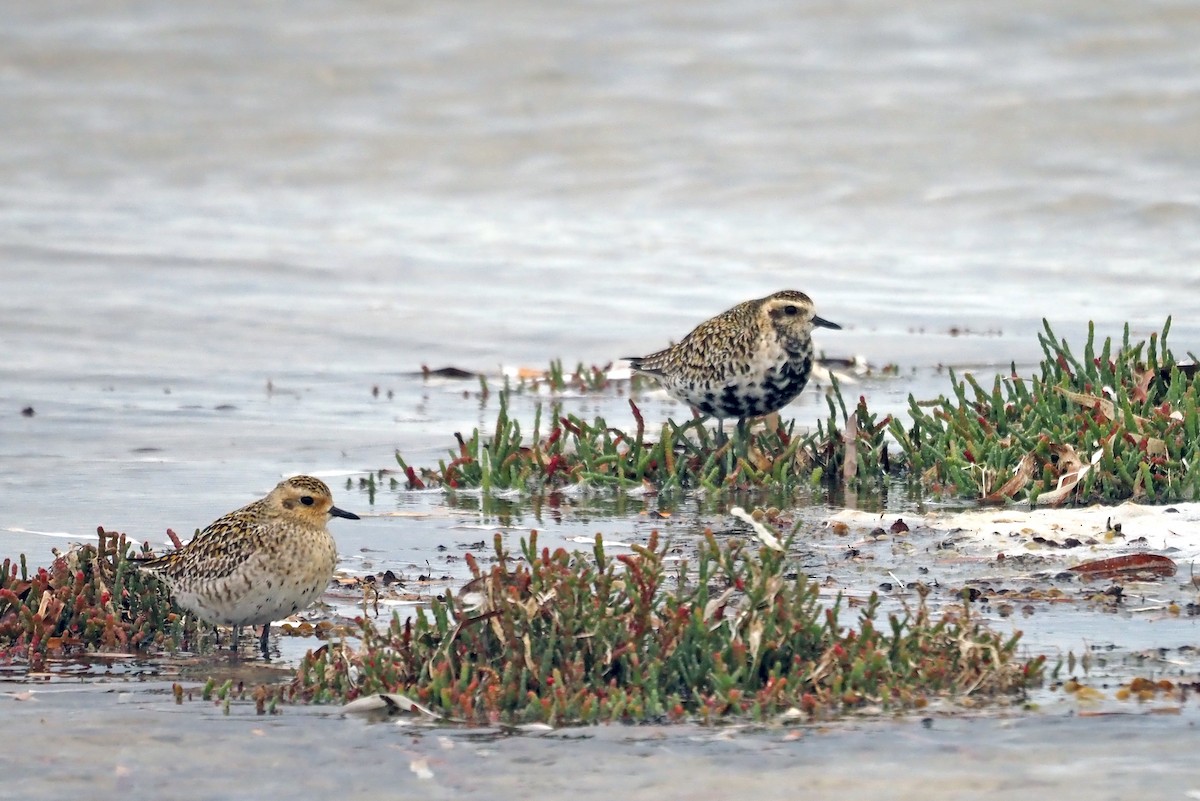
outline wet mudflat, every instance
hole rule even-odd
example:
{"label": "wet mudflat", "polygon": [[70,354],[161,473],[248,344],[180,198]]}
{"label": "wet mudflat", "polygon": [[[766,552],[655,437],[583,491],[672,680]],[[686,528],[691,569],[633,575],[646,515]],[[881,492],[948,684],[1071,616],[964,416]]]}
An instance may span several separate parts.
{"label": "wet mudflat", "polygon": [[[494,390],[519,367],[542,368],[552,359],[600,365],[663,345],[734,302],[794,286],[845,330],[821,333],[819,347],[833,357],[863,356],[876,370],[842,386],[883,415],[946,391],[945,367],[990,376],[1036,363],[1041,317],[1075,343],[1094,319],[1099,335],[1146,337],[1173,314],[1176,349],[1197,351],[1197,51],[1200,17],[1188,4],[980,3],[740,4],[492,4],[464,13],[443,3],[359,6],[324,1],[255,7],[217,2],[107,5],[5,2],[0,100],[21,112],[0,120],[0,340],[0,556],[27,553],[35,566],[104,525],[164,548],[168,526],[185,535],[299,471],[327,477],[339,503],[365,519],[334,527],[344,579],[392,571],[404,584],[369,614],[401,613],[465,577],[464,554],[486,552],[497,530],[514,546],[533,527],[544,545],[587,548],[592,536],[642,543],[656,527],[682,550],[705,530],[746,535],[713,498],[645,496],[532,498],[359,489],[366,474],[445,458],[455,432],[494,425],[497,404],[471,382],[420,379],[422,364],[486,372]],[[344,720],[333,709],[284,707],[276,717],[194,699],[207,680],[282,681],[316,638],[277,637],[274,669],[185,656],[56,662],[44,676],[0,665],[1,797],[200,797],[292,797],[298,784],[341,796],[461,797],[608,796],[923,798],[1047,794],[1062,798],[1189,797],[1198,791],[1193,754],[1198,631],[1191,568],[1199,540],[1191,512],[1103,513],[1123,525],[1121,538],[1095,519],[1056,531],[1023,520],[947,521],[960,510],[890,488],[874,497],[796,497],[781,506],[803,525],[797,553],[828,599],[882,593],[887,610],[912,602],[921,581],[942,606],[974,588],[976,612],[1065,668],[1026,708],[931,710],[916,717],[761,729],[616,726],[514,735]],[[1175,575],[1086,583],[1063,575],[1080,562],[1141,553],[1172,559]],[[567,411],[629,427],[626,397],[557,397]],[[338,622],[363,610],[353,584],[332,589],[313,619]],[[658,396],[638,399],[650,425],[688,412]],[[805,427],[826,412],[816,389],[786,410]],[[511,410],[527,426],[543,397],[517,396]],[[1121,697],[1135,679],[1168,684]],[[194,696],[177,707],[169,688],[177,682]]]}
{"label": "wet mudflat", "polygon": [[[794,797],[798,790],[849,798],[994,798],[1051,790],[1063,798],[1184,797],[1200,789],[1192,748],[1198,716],[1196,622],[1185,610],[1196,594],[1188,574],[1120,582],[1122,597],[1105,595],[1117,582],[1090,583],[1067,577],[1065,567],[1084,560],[1045,538],[1091,537],[1087,557],[1141,552],[1144,539],[1185,563],[1196,550],[1189,528],[1200,513],[1192,504],[1167,510],[1132,508],[1043,511],[928,509],[907,502],[897,509],[868,512],[818,505],[795,508],[804,539],[797,547],[805,571],[822,583],[824,598],[861,599],[878,590],[886,612],[916,602],[915,581],[925,584],[933,605],[956,604],[962,588],[982,589],[972,608],[1000,629],[1024,631],[1025,655],[1046,654],[1062,663],[1059,677],[1014,706],[939,705],[898,717],[869,714],[818,724],[799,719],[767,726],[623,725],[478,729],[342,714],[339,707],[279,706],[275,715],[258,715],[250,700],[202,700],[202,686],[210,679],[248,686],[284,681],[313,638],[279,637],[273,660],[177,656],[52,660],[46,672],[32,675],[10,665],[0,681],[7,756],[20,767],[0,798],[50,797],[74,788],[102,797],[158,797],[183,783],[190,798],[225,798],[231,786],[253,787],[252,798],[285,795],[298,785],[351,798],[372,796],[518,798],[540,795],[721,798],[751,794],[766,798]],[[342,558],[342,585],[331,588],[313,619],[343,621],[362,612],[350,588],[353,577],[391,572],[401,580],[369,615],[407,614],[422,599],[462,580],[461,553],[483,551],[494,532],[515,540],[535,526],[549,542],[582,550],[598,530],[613,544],[643,542],[654,527],[671,537],[683,559],[698,528],[713,528],[721,536],[746,536],[727,513],[698,498],[648,515],[651,498],[565,499],[555,508],[499,504],[500,514],[480,511],[468,496],[451,504],[422,492],[402,518],[381,511],[377,520],[436,520],[443,532],[421,563],[365,550]],[[1122,537],[1106,538],[1095,521],[1123,514]],[[376,507],[411,493],[380,491]],[[907,531],[892,531],[896,520],[906,520]]]}
{"label": "wet mudflat", "polygon": [[619,725],[532,732],[417,727],[406,722],[349,720],[322,708],[291,709],[276,717],[255,716],[252,705],[233,703],[227,715],[219,707],[195,701],[176,706],[166,685],[131,688],[120,683],[44,687],[21,702],[2,698],[6,733],[5,760],[9,767],[0,798],[67,797],[80,793],[93,798],[228,798],[233,789],[246,798],[288,797],[298,790],[350,799],[379,797],[517,799],[571,795],[578,798],[689,799],[836,797],[850,799],[912,799],[1011,798],[1019,794],[1051,792],[1062,799],[1189,798],[1200,790],[1194,755],[1196,714],[1111,716],[1032,715],[850,721],[833,725],[766,728]]}

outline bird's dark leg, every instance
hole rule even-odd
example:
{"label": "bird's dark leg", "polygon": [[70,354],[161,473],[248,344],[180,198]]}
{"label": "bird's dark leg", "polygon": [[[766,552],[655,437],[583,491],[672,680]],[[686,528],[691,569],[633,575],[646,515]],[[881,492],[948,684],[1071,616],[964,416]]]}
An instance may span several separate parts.
{"label": "bird's dark leg", "polygon": [[236,654],[238,652],[241,629],[241,625],[234,625],[232,631],[232,645],[231,643],[232,652]]}
{"label": "bird's dark leg", "polygon": [[270,624],[264,622],[260,638],[260,649],[265,660],[269,660],[268,638],[269,636]]}
{"label": "bird's dark leg", "polygon": [[726,436],[724,430],[724,417],[718,419],[718,430],[715,444],[719,447],[726,442]]}
{"label": "bird's dark leg", "polygon": [[748,431],[749,427],[747,418],[743,418],[739,417],[732,435],[729,450],[728,469],[729,473],[733,471],[737,458],[746,454],[747,450],[747,445]]}

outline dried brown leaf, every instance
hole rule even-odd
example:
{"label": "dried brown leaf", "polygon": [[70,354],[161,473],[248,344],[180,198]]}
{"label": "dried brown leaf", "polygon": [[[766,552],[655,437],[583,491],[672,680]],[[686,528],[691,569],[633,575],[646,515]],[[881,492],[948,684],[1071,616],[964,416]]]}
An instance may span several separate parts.
{"label": "dried brown leaf", "polygon": [[1000,503],[1012,499],[1018,491],[1026,487],[1033,475],[1035,463],[1035,459],[1032,452],[1024,455],[1014,470],[1014,474],[1006,483],[989,495],[984,498],[985,502]]}

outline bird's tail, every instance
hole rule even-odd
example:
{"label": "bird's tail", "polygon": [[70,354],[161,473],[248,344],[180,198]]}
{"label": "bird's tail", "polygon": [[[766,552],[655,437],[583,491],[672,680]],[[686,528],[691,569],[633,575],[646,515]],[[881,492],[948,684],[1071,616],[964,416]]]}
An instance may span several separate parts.
{"label": "bird's tail", "polygon": [[652,354],[648,356],[638,357],[623,357],[629,362],[630,366],[633,371],[653,376],[658,376],[662,374],[661,367],[655,363],[655,358],[659,354]]}
{"label": "bird's tail", "polygon": [[169,553],[159,557],[137,556],[132,556],[128,559],[136,569],[143,570],[150,572],[159,572],[171,565],[173,561],[173,553]]}

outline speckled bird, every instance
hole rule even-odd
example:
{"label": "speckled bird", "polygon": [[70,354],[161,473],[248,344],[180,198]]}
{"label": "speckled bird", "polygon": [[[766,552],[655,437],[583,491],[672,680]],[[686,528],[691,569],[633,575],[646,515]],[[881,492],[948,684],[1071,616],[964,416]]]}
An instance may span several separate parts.
{"label": "speckled bird", "polygon": [[813,350],[811,336],[814,326],[840,330],[841,326],[815,315],[811,299],[800,291],[784,290],[760,299],[746,301],[702,323],[675,345],[643,357],[628,357],[633,370],[657,378],[671,396],[721,420],[725,418],[745,418],[775,412],[796,398],[806,385],[812,368]]}
{"label": "speckled bird", "polygon": [[334,506],[329,486],[312,476],[296,476],[280,482],[267,496],[214,521],[180,549],[140,564],[140,568],[153,573],[169,586],[178,604],[209,623],[234,626],[233,647],[235,651],[241,626],[263,624],[260,648],[266,655],[269,624],[305,608],[325,590],[336,566],[337,548],[326,524],[330,516],[359,520],[358,516]]}

